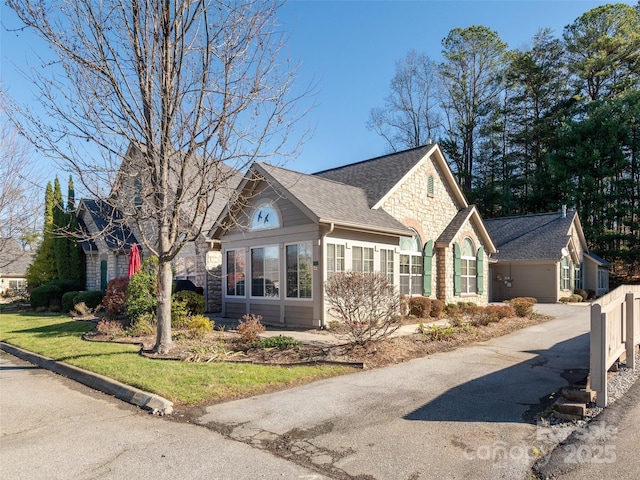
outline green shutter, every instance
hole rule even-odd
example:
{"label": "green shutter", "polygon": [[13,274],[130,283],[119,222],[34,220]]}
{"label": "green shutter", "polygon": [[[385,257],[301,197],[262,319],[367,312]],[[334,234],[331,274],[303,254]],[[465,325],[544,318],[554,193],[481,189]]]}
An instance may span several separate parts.
{"label": "green shutter", "polygon": [[459,296],[461,293],[461,250],[460,246],[456,243],[454,243],[454,295]]}
{"label": "green shutter", "polygon": [[484,294],[484,247],[479,247],[477,254],[477,265],[476,263],[477,271],[476,277],[477,283],[477,294]]}
{"label": "green shutter", "polygon": [[423,296],[430,296],[432,292],[432,271],[433,249],[433,240],[429,240],[425,245],[423,251],[424,255],[423,262]]}
{"label": "green shutter", "polygon": [[103,260],[100,263],[100,277],[101,291],[105,291],[107,287],[107,261]]}

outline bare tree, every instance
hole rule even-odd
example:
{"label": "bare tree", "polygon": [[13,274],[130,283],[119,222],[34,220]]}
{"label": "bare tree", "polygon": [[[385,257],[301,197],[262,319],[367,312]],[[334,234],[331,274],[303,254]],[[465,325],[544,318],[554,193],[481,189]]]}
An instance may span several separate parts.
{"label": "bare tree", "polygon": [[370,117],[366,126],[377,133],[386,140],[393,151],[397,151],[420,146],[431,142],[439,133],[441,122],[438,106],[437,88],[438,84],[437,68],[427,55],[411,50],[405,58],[396,62],[396,72],[391,82],[391,92],[385,99],[384,107],[373,108],[370,112]]}
{"label": "bare tree", "polygon": [[193,241],[208,228],[215,201],[238,171],[244,171],[251,162],[264,157],[276,162],[298,148],[298,141],[288,139],[293,122],[301,116],[296,108],[305,92],[294,96],[293,83],[297,70],[283,54],[284,34],[276,22],[279,2],[255,0],[239,2],[228,0],[117,1],[67,0],[48,4],[34,0],[7,0],[24,24],[46,41],[59,60],[31,76],[41,92],[42,103],[50,120],[46,122],[24,107],[19,122],[42,151],[74,170],[86,190],[121,212],[123,221],[137,225],[145,247],[159,260],[156,352],[163,353],[172,349],[170,314],[172,278],[171,262],[187,242]]}
{"label": "bare tree", "polygon": [[[8,267],[18,260],[12,246],[21,243],[23,247],[32,247],[33,236],[39,216],[41,204],[38,200],[37,181],[29,144],[19,136],[4,114],[5,110],[0,103],[0,269]],[[0,90],[0,102],[2,101],[2,94]]]}

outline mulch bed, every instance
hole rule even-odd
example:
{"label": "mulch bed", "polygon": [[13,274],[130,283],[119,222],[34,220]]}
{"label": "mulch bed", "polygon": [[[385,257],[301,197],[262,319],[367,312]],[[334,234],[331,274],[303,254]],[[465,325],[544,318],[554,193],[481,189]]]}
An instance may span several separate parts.
{"label": "mulch bed", "polygon": [[[440,335],[435,339],[433,335],[417,333],[388,338],[362,346],[348,344],[325,346],[313,344],[303,344],[282,349],[274,348],[250,348],[240,343],[238,334],[232,331],[215,331],[200,339],[190,339],[180,332],[176,332],[175,348],[167,355],[160,355],[150,352],[156,340],[154,336],[136,337],[117,337],[101,334],[95,330],[87,333],[83,338],[90,341],[111,341],[141,345],[141,354],[150,358],[197,362],[229,361],[234,362],[250,362],[259,364],[288,366],[304,364],[335,363],[365,368],[377,368],[399,363],[441,352],[451,351],[457,348],[504,335],[526,327],[547,321],[551,317],[535,314],[528,318],[509,318],[483,326],[451,329],[448,333]],[[321,331],[311,331],[321,335]]]}

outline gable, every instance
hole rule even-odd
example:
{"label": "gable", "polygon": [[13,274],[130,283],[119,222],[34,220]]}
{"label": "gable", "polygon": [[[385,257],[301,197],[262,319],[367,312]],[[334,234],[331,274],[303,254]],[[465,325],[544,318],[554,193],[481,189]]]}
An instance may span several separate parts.
{"label": "gable", "polygon": [[584,235],[576,212],[570,210],[565,217],[559,212],[492,219],[485,220],[485,224],[499,251],[494,257],[499,261],[560,261],[563,256],[563,248],[567,249],[577,257],[581,257],[581,252],[587,251]]}

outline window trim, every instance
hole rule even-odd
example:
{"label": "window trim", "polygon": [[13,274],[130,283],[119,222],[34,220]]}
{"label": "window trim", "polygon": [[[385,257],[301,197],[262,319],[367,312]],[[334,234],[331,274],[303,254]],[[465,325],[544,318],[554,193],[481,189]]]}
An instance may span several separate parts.
{"label": "window trim", "polygon": [[[346,243],[341,243],[327,242],[325,251],[326,253],[325,267],[326,271],[326,278],[328,279],[332,274],[346,271]],[[333,263],[331,272],[329,269],[329,249],[330,245],[334,247]],[[337,247],[342,247],[342,257],[337,256]],[[337,268],[338,265],[337,260],[340,258],[342,259],[342,269]]]}
{"label": "window trim", "polygon": [[[252,212],[249,223],[249,231],[258,231],[274,229],[282,227],[282,218],[281,213],[279,209],[273,200],[265,200],[256,204]],[[271,224],[266,226],[261,226],[254,224],[254,220],[256,215],[261,209],[269,209],[270,211],[267,215],[275,214],[276,218],[275,224]]]}
{"label": "window trim", "polygon": [[[461,284],[460,295],[478,295],[478,264],[475,244],[470,237],[465,237],[461,243],[464,245],[460,247],[460,258],[461,262],[460,279]],[[470,245],[471,253],[465,255],[463,246],[468,242],[468,245]],[[474,275],[469,275],[469,268],[473,263]],[[473,291],[469,291],[470,283],[471,278],[473,281]],[[467,274],[462,274],[466,265]]]}
{"label": "window trim", "polygon": [[[225,297],[232,298],[246,298],[247,290],[247,249],[244,247],[239,247],[237,248],[231,248],[225,249],[224,254],[224,268],[225,276],[224,289]],[[229,294],[229,287],[228,283],[229,271],[229,262],[228,253],[234,251],[234,268],[237,263],[235,260],[238,258],[238,252],[242,252],[242,256],[244,259],[244,293],[241,295],[233,295]],[[234,275],[237,275],[237,271],[234,269]]]}
{"label": "window trim", "polygon": [[[422,239],[416,230],[412,229],[413,233],[412,238],[414,250],[400,250],[399,264],[398,268],[399,274],[399,283],[398,288],[401,293],[412,296],[417,295],[424,296],[424,264]],[[402,270],[403,265],[402,260],[402,256],[409,256],[409,261],[408,265],[409,269],[409,273],[403,273]],[[407,278],[409,279],[408,286],[408,292],[403,292],[403,284],[402,280]],[[419,267],[419,273],[414,272],[414,267]],[[399,244],[402,245],[402,238]],[[416,260],[419,259],[419,266]],[[415,257],[416,262],[412,261]],[[414,289],[418,293],[414,293]]]}
{"label": "window trim", "polygon": [[[281,263],[280,244],[270,244],[268,245],[256,245],[248,248],[249,255],[248,256],[250,268],[249,272],[250,274],[250,284],[251,286],[248,294],[250,299],[273,300],[281,300],[282,283],[281,278],[282,274],[281,269]],[[264,295],[260,296],[253,295],[253,282],[254,278],[253,259],[253,250],[272,248],[276,250],[278,255],[277,261],[278,271],[277,280],[278,284],[277,288],[278,290],[278,294],[273,296],[268,296]],[[264,271],[264,257],[262,266]],[[264,282],[262,287],[266,290]],[[266,280],[263,275],[263,282]]]}
{"label": "window trim", "polygon": [[[353,245],[351,248],[351,271],[357,271],[366,273],[375,272],[375,247],[371,246],[357,245]],[[354,253],[355,249],[362,249],[362,255],[360,261],[360,269],[354,269],[354,262],[355,261],[353,251]],[[365,250],[370,251],[371,255],[371,259],[365,259]],[[370,269],[365,269],[365,264],[370,264]]]}
{"label": "window trim", "polygon": [[[309,239],[308,241],[294,242],[284,244],[285,260],[285,299],[292,300],[313,301],[313,242]],[[298,266],[300,256],[299,246],[304,244],[309,246],[310,254],[309,272],[310,282],[310,297],[302,297],[299,295],[300,291],[299,284],[300,286],[300,272],[299,265],[297,270],[298,288],[297,287],[298,296],[289,296],[289,281],[288,277],[289,272],[288,257],[288,247],[294,246],[298,247],[297,257],[298,257]]]}

